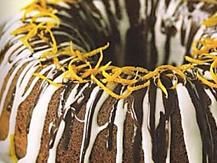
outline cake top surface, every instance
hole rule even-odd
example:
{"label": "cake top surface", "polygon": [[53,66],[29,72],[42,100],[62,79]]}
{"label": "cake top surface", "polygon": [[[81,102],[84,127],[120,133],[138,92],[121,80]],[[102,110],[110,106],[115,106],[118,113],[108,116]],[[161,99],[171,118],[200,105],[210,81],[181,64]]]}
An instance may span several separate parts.
{"label": "cake top surface", "polygon": [[[162,90],[166,97],[167,95],[167,89],[175,89],[178,83],[185,83],[188,74],[199,79],[202,83],[211,87],[217,88],[217,81],[216,72],[213,70],[217,67],[216,48],[217,38],[204,37],[201,39],[194,41],[192,48],[192,53],[188,56],[185,57],[186,63],[178,66],[168,65],[163,65],[159,66],[152,71],[150,71],[142,67],[125,66],[121,67],[113,66],[111,62],[103,64],[103,52],[109,47],[109,43],[103,46],[88,52],[86,52],[82,49],[74,49],[75,45],[71,42],[63,46],[59,46],[53,33],[52,30],[60,25],[61,21],[56,14],[58,11],[51,6],[61,2],[70,3],[79,3],[75,1],[65,0],[39,0],[32,3],[24,8],[24,12],[22,20],[23,21],[23,25],[14,31],[12,34],[17,36],[21,34],[20,41],[33,52],[34,51],[30,43],[31,40],[37,37],[42,41],[47,43],[51,47],[39,58],[42,67],[47,65],[47,62],[51,61],[54,66],[62,73],[64,80],[71,80],[76,83],[81,83],[92,82],[96,84],[109,94],[118,99],[125,98],[135,91],[149,86],[151,81],[154,81],[155,85]],[[211,28],[217,26],[217,15],[216,13],[204,21],[202,25],[206,28]],[[208,81],[199,70],[200,65],[209,65],[209,70],[211,78]],[[57,87],[62,85],[65,83],[56,83],[42,74],[36,74],[34,75],[40,78],[46,80]],[[117,94],[112,90],[116,85],[121,85],[125,87],[125,89],[121,94]],[[171,81],[172,81],[169,88],[166,87],[162,81],[162,78],[166,78]],[[207,0],[202,0],[206,3],[216,3],[215,1]],[[60,57],[68,56],[67,61],[60,60]]]}

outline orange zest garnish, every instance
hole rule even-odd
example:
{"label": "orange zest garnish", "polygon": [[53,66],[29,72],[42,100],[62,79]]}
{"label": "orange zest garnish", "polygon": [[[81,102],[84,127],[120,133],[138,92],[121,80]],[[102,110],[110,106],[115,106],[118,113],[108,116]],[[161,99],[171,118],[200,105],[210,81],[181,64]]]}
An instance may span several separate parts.
{"label": "orange zest garnish", "polygon": [[[196,78],[206,85],[213,88],[217,88],[217,58],[216,54],[217,50],[217,39],[203,37],[199,40],[194,42],[192,46],[192,53],[190,56],[186,56],[185,59],[188,63],[179,66],[165,65],[158,66],[155,70],[151,71],[141,67],[136,67],[130,66],[120,67],[112,66],[110,62],[103,64],[104,51],[109,47],[109,42],[105,45],[88,52],[84,52],[73,47],[73,43],[69,42],[67,46],[62,47],[57,45],[57,42],[53,30],[59,26],[61,22],[59,18],[56,15],[57,11],[51,7],[50,3],[68,2],[73,2],[70,0],[47,0],[41,0],[34,2],[25,8],[24,15],[22,19],[23,25],[14,31],[12,34],[21,36],[21,40],[25,46],[29,48],[33,53],[33,49],[31,43],[35,38],[39,39],[47,44],[50,48],[49,50],[43,53],[39,59],[44,60],[52,59],[53,63],[57,69],[61,70],[63,79],[67,80],[71,80],[76,83],[83,83],[92,82],[96,84],[107,93],[111,96],[117,99],[125,99],[135,91],[149,87],[150,83],[155,80],[155,85],[161,90],[166,97],[168,97],[168,89],[174,89],[181,80],[185,85],[186,81],[186,72],[193,72],[193,69],[199,69],[198,66],[204,65],[209,66],[210,77],[213,79],[209,80],[207,79],[197,71]],[[212,27],[217,25],[217,13],[202,22],[207,27]],[[51,84],[57,87],[63,86],[61,83],[56,83],[45,75],[34,73],[35,76],[46,81]],[[172,86],[168,88],[163,84],[163,77],[170,78]],[[64,56],[63,55],[68,57],[68,62],[63,63],[59,61],[60,56]],[[117,86],[121,86],[122,90],[118,95],[114,90]],[[215,2],[214,0],[201,0],[208,3]],[[47,18],[42,22],[41,18]]]}
{"label": "orange zest garnish", "polygon": [[[213,27],[217,25],[217,11],[216,13],[207,19],[203,21],[203,25],[205,25],[207,27]],[[217,0],[216,3],[217,5]]]}

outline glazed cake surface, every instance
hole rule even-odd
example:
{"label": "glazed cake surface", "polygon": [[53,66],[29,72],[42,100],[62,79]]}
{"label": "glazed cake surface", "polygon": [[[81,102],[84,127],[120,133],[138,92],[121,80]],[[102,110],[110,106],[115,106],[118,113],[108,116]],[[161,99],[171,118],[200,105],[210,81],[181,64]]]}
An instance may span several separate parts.
{"label": "glazed cake surface", "polygon": [[193,1],[173,0],[107,0],[56,0],[45,1],[41,0],[30,5],[22,12],[13,17],[4,27],[0,43],[0,101],[0,162],[26,163],[43,162],[86,163],[90,162],[97,163],[120,162],[163,163],[217,163],[217,53],[217,15],[217,2],[210,0],[197,0]]}

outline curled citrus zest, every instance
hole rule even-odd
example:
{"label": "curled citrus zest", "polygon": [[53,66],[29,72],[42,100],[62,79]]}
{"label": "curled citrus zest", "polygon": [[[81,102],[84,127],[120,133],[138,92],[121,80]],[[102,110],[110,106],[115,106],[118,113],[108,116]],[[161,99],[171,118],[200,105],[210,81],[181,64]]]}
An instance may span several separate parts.
{"label": "curled citrus zest", "polygon": [[39,73],[34,73],[33,75],[41,79],[46,81],[52,85],[56,87],[61,87],[62,85],[62,84],[54,82],[54,81],[46,77],[46,76]]}
{"label": "curled citrus zest", "polygon": [[203,37],[205,38],[202,38],[199,40],[193,42],[192,47],[192,56],[196,56],[198,57],[200,55],[208,55],[210,54],[210,50],[216,51],[217,39],[215,38]]}
{"label": "curled citrus zest", "polygon": [[138,80],[133,80],[121,78],[120,76],[116,74],[110,75],[105,71],[103,71],[102,74],[105,78],[106,79],[102,81],[105,83],[108,82],[112,82],[119,83],[125,85],[131,85],[136,83],[137,81]]}
{"label": "curled citrus zest", "polygon": [[[103,52],[109,47],[109,43],[101,47],[99,47],[91,51],[86,52],[73,48],[72,40],[65,46],[58,45],[54,34],[53,29],[58,27],[61,22],[57,15],[56,17],[57,10],[53,9],[49,3],[69,2],[75,2],[70,0],[38,0],[25,8],[23,19],[23,25],[12,33],[15,35],[19,35],[21,40],[26,47],[33,51],[31,44],[31,40],[39,39],[48,45],[49,49],[41,55],[39,59],[42,61],[51,60],[57,69],[61,70],[63,73],[63,79],[70,80],[76,83],[83,83],[92,82],[98,85],[102,89],[114,98],[121,99],[127,98],[132,92],[149,87],[150,83],[154,80],[155,85],[168,97],[168,89],[175,89],[179,82],[186,83],[186,72],[196,73],[194,75],[203,83],[211,87],[217,88],[217,77],[216,73],[217,63],[217,45],[217,40],[209,37],[203,37],[199,40],[193,42],[191,56],[186,56],[184,60],[189,63],[178,66],[166,65],[162,65],[151,71],[141,67],[135,67],[131,66],[119,67],[111,65],[111,61],[104,65],[103,64]],[[212,79],[209,81],[197,71],[201,65],[211,66],[209,70]],[[207,27],[217,26],[217,18],[216,14],[204,21],[204,25]],[[55,86],[61,86],[61,84],[53,82],[52,80],[41,74],[35,73],[34,75],[42,79]],[[162,82],[164,77],[171,80],[171,87],[167,88]],[[118,93],[120,94],[114,92],[114,87],[120,86],[125,91]],[[67,61],[63,62],[59,61],[62,56],[67,57]],[[202,1],[211,3],[213,0],[202,0]]]}
{"label": "curled citrus zest", "polygon": [[43,8],[47,8],[47,4],[46,0],[39,0],[39,2]]}
{"label": "curled citrus zest", "polygon": [[64,74],[64,77],[74,81],[77,81],[83,83],[84,81],[82,77],[81,79],[81,77],[77,75],[77,67],[71,63],[69,63],[68,68],[68,72],[67,70]]}
{"label": "curled citrus zest", "polygon": [[[24,11],[25,11],[22,19],[24,23],[22,26],[15,30],[12,34],[15,35],[23,34],[25,36],[22,36],[20,40],[22,41],[25,46],[29,48],[29,50],[33,52],[33,49],[31,45],[31,41],[36,38],[40,38],[42,41],[46,42],[50,42],[51,50],[43,54],[42,57],[52,57],[53,59],[54,64],[58,66],[57,67],[59,70],[61,66],[60,67],[59,61],[56,55],[58,50],[56,40],[52,31],[53,28],[58,27],[60,23],[60,19],[55,15],[56,12],[57,11],[47,5],[47,1],[45,0],[38,0],[40,1],[35,1],[26,7],[25,7]],[[40,22],[41,17],[42,18],[46,18],[46,21]],[[28,19],[27,15],[31,16]],[[46,37],[44,37],[48,35],[49,39]]]}
{"label": "curled citrus zest", "polygon": [[217,67],[217,60],[216,58],[212,64],[211,63],[210,69],[210,73],[213,80],[217,85],[217,75],[215,71],[214,73],[214,69],[216,69]]}
{"label": "curled citrus zest", "polygon": [[95,67],[95,69],[99,68],[101,63],[103,59],[103,54],[101,49],[100,53],[100,57]]}
{"label": "curled citrus zest", "polygon": [[85,56],[86,58],[91,57],[99,53],[101,52],[99,51],[104,51],[105,50],[109,47],[109,43],[107,43],[107,44],[101,47],[96,49],[84,54],[84,58]]}
{"label": "curled citrus zest", "polygon": [[185,57],[186,61],[199,65],[202,64],[204,64],[213,60],[214,59],[199,60],[201,59],[195,59],[188,56]]}
{"label": "curled citrus zest", "polygon": [[31,24],[25,25],[19,28],[13,32],[12,33],[13,35],[17,35],[23,33],[28,33],[20,39],[26,47],[28,47],[32,52],[33,50],[30,44],[29,45],[29,40],[35,36],[37,35],[38,31],[38,29],[44,24],[42,23],[41,23],[37,25],[35,24]]}
{"label": "curled citrus zest", "polygon": [[120,95],[115,93],[111,90],[108,88],[101,82],[93,75],[91,75],[91,79],[101,88],[107,93],[113,97],[117,99],[124,99],[128,97],[128,96],[133,92],[127,89]]}
{"label": "curled citrus zest", "polygon": [[215,88],[217,84],[216,68],[217,62],[217,58],[216,54],[217,48],[217,40],[216,38],[204,37],[197,41],[193,45],[193,52],[192,54],[193,58],[189,57],[185,57],[186,60],[192,64],[197,65],[195,66],[202,65],[209,66],[209,72],[211,76],[211,81],[207,80],[205,76],[198,73],[198,71],[196,75],[199,80],[204,84]]}
{"label": "curled citrus zest", "polygon": [[[217,25],[217,11],[216,13],[207,19],[203,21],[203,25],[205,25],[207,27],[213,27]],[[217,5],[217,2],[216,3]]]}
{"label": "curled citrus zest", "polygon": [[204,84],[210,87],[211,88],[217,88],[217,84],[210,81],[209,81],[203,77],[203,76],[198,73],[200,72],[197,72],[197,76],[200,81]]}
{"label": "curled citrus zest", "polygon": [[157,86],[161,89],[164,94],[165,94],[166,98],[168,98],[168,94],[167,90],[163,84],[162,83],[159,77],[157,81]]}

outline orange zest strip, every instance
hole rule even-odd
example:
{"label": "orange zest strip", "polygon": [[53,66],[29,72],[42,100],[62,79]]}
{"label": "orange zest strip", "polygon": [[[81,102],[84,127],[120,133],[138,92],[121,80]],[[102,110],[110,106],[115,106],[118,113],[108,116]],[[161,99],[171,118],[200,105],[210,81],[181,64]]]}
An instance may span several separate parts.
{"label": "orange zest strip", "polygon": [[[203,21],[203,25],[205,25],[207,27],[213,27],[217,25],[217,11],[216,13],[207,19]],[[217,5],[217,2],[216,3]]]}
{"label": "orange zest strip", "polygon": [[113,97],[117,99],[124,99],[128,97],[128,96],[133,92],[127,89],[126,91],[125,91],[120,95],[115,93],[111,90],[108,88],[102,83],[93,75],[91,75],[91,79],[101,88],[106,92]]}
{"label": "orange zest strip", "polygon": [[195,59],[188,56],[185,57],[186,61],[187,61],[198,65],[207,63],[211,61],[213,61],[213,59],[204,59],[206,60]]}
{"label": "orange zest strip", "polygon": [[213,80],[217,85],[217,75],[216,71],[213,70],[217,68],[217,60],[216,58],[212,64],[211,63],[210,69],[210,73]]}
{"label": "orange zest strip", "polygon": [[166,98],[168,97],[168,93],[166,88],[165,87],[162,83],[159,77],[157,81],[157,86],[161,89],[164,94],[165,94]]}
{"label": "orange zest strip", "polygon": [[217,84],[210,81],[206,79],[201,75],[197,72],[197,76],[200,81],[204,84],[210,87],[211,88],[217,88]]}
{"label": "orange zest strip", "polygon": [[46,81],[52,85],[56,87],[60,87],[63,85],[61,83],[57,83],[50,79],[49,79],[45,76],[39,73],[34,73],[34,77],[35,76],[41,79]]}

